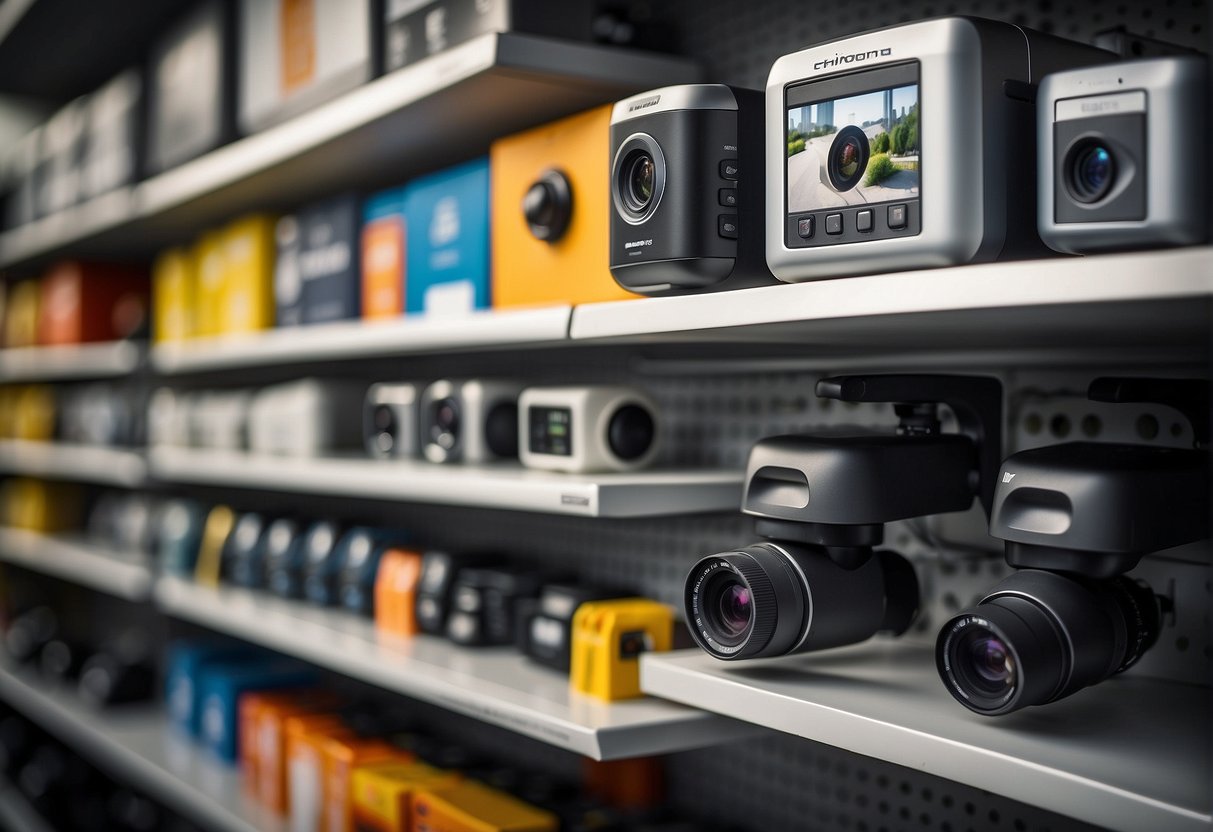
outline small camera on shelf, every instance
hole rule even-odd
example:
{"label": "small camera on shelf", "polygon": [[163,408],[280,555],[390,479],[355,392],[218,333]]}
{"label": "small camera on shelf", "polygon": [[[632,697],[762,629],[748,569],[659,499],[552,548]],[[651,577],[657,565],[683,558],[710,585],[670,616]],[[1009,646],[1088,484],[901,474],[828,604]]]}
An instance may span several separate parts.
{"label": "small camera on shelf", "polygon": [[603,700],[612,701],[642,696],[639,680],[639,657],[645,653],[671,650],[674,626],[673,610],[666,605],[644,598],[622,598],[610,600],[590,601],[581,604],[573,615],[570,687],[576,691]]}
{"label": "small camera on shelf", "polygon": [[469,568],[461,569],[454,583],[446,626],[446,633],[449,639],[458,644],[473,646],[502,645],[514,643],[516,630],[516,615],[519,602],[536,597],[548,577],[531,569],[504,567],[491,568]]}
{"label": "small camera on shelf", "polygon": [[570,671],[573,622],[576,612],[584,603],[622,597],[620,593],[600,588],[570,584],[551,583],[544,586],[538,598],[531,602],[528,607],[519,611],[518,641],[522,652],[535,661],[566,673]]}
{"label": "small camera on shelf", "polygon": [[420,631],[416,610],[422,565],[422,556],[420,552],[397,547],[390,547],[382,552],[374,587],[374,615],[376,626],[379,630],[402,636],[413,636]]}
{"label": "small camera on shelf", "polygon": [[611,170],[610,267],[617,282],[627,290],[650,295],[700,290],[728,289],[775,282],[766,266],[763,229],[765,185],[763,151],[764,105],[762,92],[716,84],[698,84],[659,88],[619,101],[611,116]]}
{"label": "small camera on shelf", "polygon": [[303,539],[303,598],[316,605],[327,606],[336,604],[338,578],[347,546],[346,539],[352,532],[360,542],[355,545],[362,545],[371,530],[353,529],[344,533],[336,523],[322,522],[311,525]]}
{"label": "small camera on shelf", "polygon": [[361,427],[357,411],[350,403],[364,398],[365,387],[359,383],[340,380],[306,378],[267,387],[254,394],[248,412],[249,449],[254,453],[301,457],[313,457],[332,450],[356,447],[361,443]]}
{"label": "small camera on shelf", "polygon": [[431,550],[426,552],[422,558],[420,576],[416,592],[416,621],[418,629],[424,633],[440,635],[445,633],[447,618],[450,610],[453,591],[459,572],[464,568],[476,565],[476,559],[457,556],[444,551]]}
{"label": "small camera on shelf", "polygon": [[236,585],[252,588],[260,586],[264,573],[264,534],[266,523],[264,516],[254,512],[248,512],[241,515],[236,521],[224,545],[222,573],[225,578]]}
{"label": "small camera on shelf", "polygon": [[418,385],[406,383],[379,383],[371,386],[367,392],[363,410],[363,436],[367,453],[374,458],[412,458],[420,455],[419,403],[421,391]]}
{"label": "small camera on shelf", "polygon": [[523,387],[515,382],[498,380],[440,380],[429,385],[422,394],[420,410],[422,448],[426,459],[436,463],[463,462],[475,464],[518,457],[518,398]]}
{"label": "small camera on shelf", "polygon": [[658,451],[658,407],[648,395],[637,389],[617,386],[582,386],[578,387],[534,387],[524,390],[519,399],[519,457],[526,467],[574,472],[623,471],[639,469],[651,463]]}
{"label": "small camera on shelf", "polygon": [[[756,531],[767,539],[744,548],[703,558],[689,571],[684,590],[685,613],[694,639],[707,652],[718,659],[733,660],[800,653],[864,641],[878,632],[903,634],[914,621],[919,605],[918,581],[911,563],[895,551],[879,550],[886,522],[971,508],[975,494],[988,512],[1001,447],[1001,383],[993,378],[962,376],[877,375],[830,378],[818,382],[817,395],[849,402],[894,402],[899,421],[895,434],[858,430],[820,436],[796,435],[761,439],[750,452],[742,511],[757,517]],[[959,433],[942,433],[936,404],[947,404],[956,416]]]}
{"label": "small camera on shelf", "polygon": [[1192,244],[1205,240],[1209,231],[1207,62],[1203,56],[1189,55],[1136,60],[1059,72],[1044,78],[1038,94],[1038,214],[1041,239],[1059,252],[1082,253],[1147,246]]}
{"label": "small camera on shelf", "polygon": [[1072,442],[1017,452],[1003,461],[993,500],[989,534],[1006,542],[1006,562],[1019,570],[1002,581],[975,605],[946,622],[936,640],[936,665],[946,689],[964,706],[981,715],[1002,715],[1024,707],[1056,701],[1128,669],[1159,639],[1162,602],[1147,585],[1126,575],[1147,554],[1209,537],[1210,460],[1207,450],[1210,401],[1208,381],[1102,378],[1091,383],[1088,398],[1108,402],[1152,402],[1172,406],[1187,415],[1196,435],[1196,450],[1112,443]]}
{"label": "small camera on shelf", "polygon": [[853,274],[941,266],[1035,254],[1044,251],[1036,231],[1031,144],[1035,142],[1032,85],[1048,72],[1109,60],[1110,53],[1001,22],[972,18],[948,17],[887,28],[825,43],[779,58],[772,67],[766,87],[766,169],[771,180],[766,195],[766,251],[769,268],[782,280],[795,282]]}

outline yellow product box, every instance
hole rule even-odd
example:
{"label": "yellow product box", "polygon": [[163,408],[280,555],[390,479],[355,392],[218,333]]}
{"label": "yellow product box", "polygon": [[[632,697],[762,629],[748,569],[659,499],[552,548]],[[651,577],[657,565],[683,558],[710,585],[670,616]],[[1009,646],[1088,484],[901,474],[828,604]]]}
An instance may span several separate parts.
{"label": "yellow product box", "polygon": [[457,784],[463,778],[459,773],[435,768],[423,763],[400,764],[396,763],[377,763],[354,768],[350,782],[350,789],[355,827],[359,832],[405,832],[411,828],[412,798],[420,790],[436,790]]}
{"label": "yellow product box", "polygon": [[160,343],[186,340],[194,335],[194,322],[196,282],[195,260],[186,250],[176,248],[163,251],[155,260],[152,276],[152,301],[153,311],[152,332],[153,340]]}
{"label": "yellow product box", "polygon": [[47,442],[54,438],[56,416],[54,392],[49,385],[26,385],[16,389],[14,394],[10,425],[12,438],[30,441]]}
{"label": "yellow product box", "polygon": [[225,270],[222,313],[220,317],[220,331],[224,334],[253,332],[273,327],[274,321],[273,275],[276,244],[274,235],[277,219],[269,215],[248,215],[228,224],[222,231],[222,242]]}
{"label": "yellow product box", "polygon": [[73,484],[48,482],[23,478],[6,479],[0,486],[0,522],[8,526],[43,533],[50,533],[64,531],[77,527],[80,522],[80,495],[78,487]]}
{"label": "yellow product box", "polygon": [[197,336],[214,336],[223,332],[226,277],[224,236],[218,231],[209,231],[200,236],[193,249],[193,257],[195,280],[193,327],[193,334]]}
{"label": "yellow product box", "polygon": [[39,312],[40,287],[38,281],[28,280],[11,285],[8,294],[4,327],[4,347],[11,348],[33,346],[37,340]]}
{"label": "yellow product box", "polygon": [[230,507],[220,505],[214,507],[208,515],[204,527],[195,568],[195,580],[198,584],[213,587],[218,587],[221,575],[223,549],[235,523],[235,514]]}
{"label": "yellow product box", "polygon": [[412,829],[430,832],[556,832],[559,826],[556,816],[505,793],[471,780],[466,780],[442,788],[422,789],[413,798]]}
{"label": "yellow product box", "polygon": [[604,700],[611,701],[642,696],[639,681],[639,658],[642,653],[670,650],[673,637],[673,612],[667,605],[643,598],[631,598],[582,603],[574,615],[573,623],[570,683],[574,690]]}

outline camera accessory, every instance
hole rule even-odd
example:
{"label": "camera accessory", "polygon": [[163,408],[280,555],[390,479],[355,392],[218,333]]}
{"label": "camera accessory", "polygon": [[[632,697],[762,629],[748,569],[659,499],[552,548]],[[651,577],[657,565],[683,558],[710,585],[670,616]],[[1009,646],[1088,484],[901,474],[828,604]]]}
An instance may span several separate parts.
{"label": "camera accessory", "polygon": [[456,381],[440,380],[429,385],[422,394],[420,409],[421,441],[425,458],[432,462],[463,462],[477,464],[499,459],[518,457],[518,402],[522,387],[514,382],[498,380],[472,380]]}
{"label": "camera accessory", "polygon": [[608,168],[610,106],[602,106],[495,141],[490,148],[491,171],[493,308],[594,302],[635,297],[615,283],[602,254],[607,249],[609,190],[603,171]]}
{"label": "camera accessory", "polygon": [[[341,568],[341,561],[345,554],[344,540],[340,527],[335,522],[321,521],[312,524],[303,536],[301,543],[303,569],[302,570],[303,597],[312,603],[324,606],[336,603],[337,577]],[[353,529],[359,539],[364,539],[365,529]]]}
{"label": "camera accessory", "polygon": [[405,314],[456,315],[490,307],[489,163],[486,157],[413,180],[404,189],[405,224],[409,231],[406,253]]}
{"label": "camera accessory", "polygon": [[659,433],[656,403],[639,389],[617,386],[582,386],[578,387],[532,387],[524,390],[519,399],[519,456],[524,465],[531,468],[579,472],[635,470],[647,466],[657,455]]}
{"label": "camera accessory", "polygon": [[1148,586],[1124,576],[1098,580],[1027,568],[1002,581],[973,607],[960,613],[945,624],[937,638],[936,657],[939,674],[950,694],[971,710],[982,715],[1002,715],[1023,707],[1053,702],[1129,668],[1157,639],[1160,627],[1159,603]]}
{"label": "camera accessory", "polygon": [[201,542],[204,524],[204,512],[201,506],[192,500],[174,499],[166,503],[159,515],[157,524],[155,556],[164,572],[185,577],[193,575]]}
{"label": "camera accessory", "polygon": [[779,279],[794,282],[861,273],[943,266],[1036,254],[1044,250],[1036,233],[1032,145],[1035,141],[1032,85],[1049,72],[1110,59],[1109,53],[1005,23],[972,18],[948,17],[887,28],[814,46],[776,60],[766,87],[766,168],[772,179],[766,195],[766,250],[768,265]]}
{"label": "camera accessory", "polygon": [[[874,548],[882,543],[885,522],[970,508],[976,493],[988,513],[1001,443],[1001,384],[994,378],[921,375],[876,375],[829,378],[817,382],[818,396],[856,402],[892,402],[900,421],[895,434],[858,431],[816,436],[784,436],[762,439],[752,448],[748,462],[742,511],[757,517],[756,531],[769,540],[701,559],[692,569],[685,584],[684,606],[693,637],[703,650],[720,659],[758,658],[796,653],[859,642],[881,631],[898,635],[908,630],[918,610],[918,583],[912,565],[898,553]],[[959,433],[941,434],[937,403],[947,404],[956,416]]]}
{"label": "camera accessory", "polygon": [[391,832],[411,828],[410,808],[414,795],[422,790],[440,790],[458,783],[463,777],[457,772],[442,770],[421,762],[408,763],[375,763],[355,768],[350,777],[350,789],[355,827],[360,832]]}
{"label": "camera accessory", "polygon": [[285,815],[287,808],[287,765],[285,723],[288,718],[328,712],[340,706],[341,698],[327,691],[309,689],[300,691],[296,690],[246,693],[239,699],[239,744],[240,766],[252,793],[259,802],[277,815]]}
{"label": "camera accessory", "polygon": [[418,408],[421,391],[418,385],[405,383],[377,383],[368,389],[363,408],[363,432],[364,442],[368,455],[377,458],[411,458],[419,456],[419,439]]}
{"label": "camera accessory", "polygon": [[307,457],[313,457],[328,451],[362,446],[361,418],[355,402],[363,400],[366,388],[359,382],[312,378],[306,378],[265,388],[253,396],[248,415],[249,448],[254,453]]}
{"label": "camera accessory", "polygon": [[405,243],[404,191],[400,188],[391,188],[375,194],[363,204],[363,223],[360,236],[361,256],[361,317],[365,320],[398,318],[404,311]]}
{"label": "camera accessory", "polygon": [[576,612],[583,603],[621,597],[618,593],[596,588],[565,584],[547,584],[543,588],[537,601],[533,602],[532,608],[519,613],[518,635],[522,652],[533,660],[568,674],[571,665],[573,620]]}
{"label": "camera accessory", "polygon": [[440,787],[431,786],[419,791],[413,799],[411,828],[432,830],[430,832],[464,832],[469,829],[487,832],[557,832],[558,821],[555,815],[524,802],[512,796],[471,779],[466,779],[453,784]]}
{"label": "camera accessory", "polygon": [[455,643],[468,646],[510,645],[515,641],[516,623],[516,606],[521,600],[537,597],[544,582],[544,576],[532,570],[506,567],[491,568],[465,568],[460,570],[455,580],[446,625],[446,635]]}
{"label": "camera accessory", "polygon": [[264,555],[265,583],[270,592],[281,597],[294,599],[302,597],[303,590],[304,550],[304,536],[297,521],[281,517],[270,524],[265,534]]}
{"label": "camera accessory", "polygon": [[1037,99],[1038,137],[1038,216],[1041,239],[1057,251],[1080,253],[1144,246],[1194,244],[1208,236],[1208,102],[1206,58],[1187,55],[1126,61],[1056,73],[1043,79]]}
{"label": "camera accessory", "polygon": [[344,608],[368,617],[374,615],[375,587],[384,552],[391,544],[387,535],[374,530],[354,529],[347,533],[340,542],[339,568],[337,594],[337,602]]}
{"label": "camera accessory", "polygon": [[728,289],[775,282],[766,266],[764,229],[765,193],[763,130],[765,126],[763,93],[714,83],[666,87],[633,96],[614,104],[610,129],[611,182],[610,269],[620,285],[631,291],[651,295],[684,291]]}
{"label": "camera accessory", "polygon": [[672,608],[646,598],[624,598],[611,600],[585,602],[578,607],[573,617],[570,685],[576,691],[606,701],[614,701],[642,696],[639,683],[639,657],[642,653],[667,651],[672,647],[674,622]]}
{"label": "camera accessory", "polygon": [[222,556],[226,543],[235,523],[235,514],[230,507],[221,505],[213,507],[207,515],[203,530],[194,568],[194,579],[198,584],[211,587],[218,587],[222,569]]}
{"label": "camera accessory", "polygon": [[473,565],[470,559],[457,557],[443,551],[428,551],[423,555],[420,577],[416,594],[416,621],[421,632],[432,634],[441,634],[445,632],[448,613],[450,609],[452,591],[459,572],[464,567]]}
{"label": "camera accessory", "polygon": [[359,225],[360,221],[359,200],[355,195],[347,194],[308,205],[297,212],[299,242],[297,258],[298,279],[301,283],[300,324],[312,324],[357,318],[360,313]]}
{"label": "camera accessory", "polygon": [[374,585],[374,616],[377,629],[405,637],[416,635],[420,630],[417,618],[417,601],[422,565],[422,555],[416,551],[392,547],[383,551]]}
{"label": "camera accessory", "polygon": [[254,512],[240,514],[224,546],[222,571],[225,578],[238,586],[253,588],[261,586],[265,574],[263,560],[264,556],[266,523],[264,516]]}

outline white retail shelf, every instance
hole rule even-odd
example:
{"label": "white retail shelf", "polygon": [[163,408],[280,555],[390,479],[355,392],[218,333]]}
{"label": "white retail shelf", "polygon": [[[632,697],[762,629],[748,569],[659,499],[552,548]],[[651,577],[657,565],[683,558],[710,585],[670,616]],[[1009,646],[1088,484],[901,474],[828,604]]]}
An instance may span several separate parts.
{"label": "white retail shelf", "polygon": [[383,186],[485,152],[493,138],[654,87],[698,80],[701,69],[691,61],[671,56],[508,33],[491,33],[387,75],[283,123],[237,141],[141,183],[123,201],[118,197],[97,206],[89,203],[0,236],[0,267],[18,265],[68,251],[138,255],[200,231],[206,224],[226,220],[243,211],[267,208],[290,208],[305,200],[361,186]]}
{"label": "white retail shelf", "polygon": [[0,561],[52,576],[132,601],[144,600],[150,596],[152,581],[152,569],[148,559],[135,559],[89,542],[82,535],[46,535],[21,529],[0,527]]}
{"label": "white retail shelf", "polygon": [[271,365],[294,364],[414,353],[563,341],[567,338],[572,307],[566,306],[510,311],[482,311],[461,316],[409,319],[384,322],[356,321],[275,329],[249,335],[210,337],[156,345],[151,352],[152,365],[161,375]]}
{"label": "white retail shelf", "polygon": [[1070,347],[1197,346],[1207,351],[1213,281],[1213,249],[1200,247],[1180,250],[1012,262],[825,280],[727,292],[582,305],[574,309],[571,331],[573,339],[617,338],[624,337],[667,340],[717,338],[790,343],[826,351],[902,348],[951,349]]}
{"label": "white retail shelf", "polygon": [[385,461],[360,457],[338,458],[294,458],[189,448],[155,447],[148,453],[152,477],[166,482],[501,509],[593,517],[643,517],[736,510],[740,502],[743,476],[740,470],[655,470],[630,473],[574,474],[526,469],[516,462],[485,465],[444,465],[415,460]]}
{"label": "white retail shelf", "polygon": [[215,760],[173,730],[160,704],[120,706],[102,711],[88,707],[77,698],[73,690],[49,686],[40,678],[0,666],[0,698],[96,765],[186,817],[221,832],[277,832],[286,828],[285,823],[251,800],[243,786],[238,769]]}
{"label": "white retail shelf", "polygon": [[511,648],[461,648],[441,638],[424,636],[408,639],[379,634],[371,621],[344,611],[320,608],[251,591],[232,588],[210,589],[173,577],[161,577],[153,590],[158,606],[167,614],[254,642],[391,691],[434,704],[599,760],[668,753],[752,736],[760,730],[751,725],[652,698],[606,703],[570,691],[567,676],[533,663]]}
{"label": "white retail shelf", "polygon": [[138,367],[142,350],[138,344],[128,341],[118,341],[92,344],[20,348],[0,350],[0,382],[24,382],[110,378],[127,375]]}
{"label": "white retail shelf", "polygon": [[1120,832],[1155,830],[1207,832],[1213,824],[1213,772],[1210,761],[1210,694],[1208,688],[1129,677],[1111,680],[1046,707],[1031,708],[997,719],[972,714],[952,699],[939,680],[931,646],[885,641],[802,656],[744,662],[722,662],[698,650],[642,656],[642,686],[647,692],[979,788]]}
{"label": "white retail shelf", "polygon": [[0,440],[0,472],[53,479],[72,480],[124,487],[137,487],[143,484],[147,471],[146,463],[142,455],[135,450],[75,444],[18,440]]}

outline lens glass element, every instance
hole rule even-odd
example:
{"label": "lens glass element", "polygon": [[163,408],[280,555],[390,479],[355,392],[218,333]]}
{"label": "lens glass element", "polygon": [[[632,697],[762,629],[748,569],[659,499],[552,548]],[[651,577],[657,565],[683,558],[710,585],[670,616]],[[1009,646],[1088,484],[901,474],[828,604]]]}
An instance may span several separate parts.
{"label": "lens glass element", "polygon": [[951,665],[954,679],[967,693],[986,699],[1000,699],[1011,692],[1019,682],[1019,674],[1013,654],[1007,644],[991,630],[979,624],[971,624],[955,641],[952,648]]}
{"label": "lens glass element", "polygon": [[701,590],[701,608],[705,626],[719,643],[728,647],[734,647],[743,643],[752,629],[755,611],[752,590],[740,574],[728,569],[718,569],[704,584]]}
{"label": "lens glass element", "polygon": [[724,630],[731,636],[741,635],[749,625],[752,617],[751,593],[748,588],[739,584],[731,584],[721,593],[719,607],[720,622]]}
{"label": "lens glass element", "polygon": [[1102,200],[1111,190],[1116,178],[1116,163],[1113,153],[1102,143],[1096,139],[1088,139],[1077,144],[1071,149],[1067,157],[1065,181],[1071,196],[1080,203],[1089,204]]}
{"label": "lens glass element", "polygon": [[849,179],[854,176],[858,168],[858,163],[861,152],[857,142],[852,138],[848,138],[838,147],[836,162],[839,171],[845,178]]}
{"label": "lens glass element", "polygon": [[648,206],[652,199],[654,190],[655,168],[652,156],[647,151],[639,151],[632,156],[627,169],[628,197],[629,204],[633,209],[641,212]]}
{"label": "lens glass element", "polygon": [[453,448],[459,435],[459,411],[457,402],[452,398],[446,398],[434,403],[433,416],[430,428],[430,434],[433,441],[444,450],[449,450]]}

